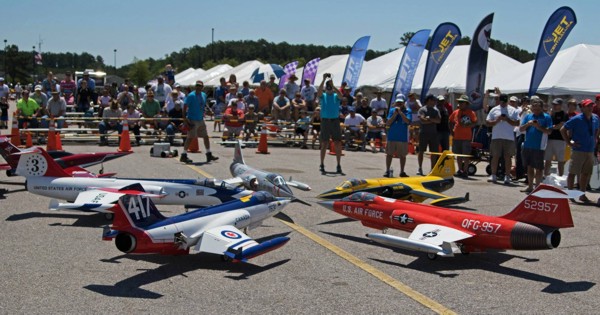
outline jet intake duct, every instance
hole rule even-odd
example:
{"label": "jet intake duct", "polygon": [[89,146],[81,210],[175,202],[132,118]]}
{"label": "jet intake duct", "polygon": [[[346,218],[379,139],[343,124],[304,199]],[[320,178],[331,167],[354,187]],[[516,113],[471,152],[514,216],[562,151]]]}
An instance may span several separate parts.
{"label": "jet intake duct", "polygon": [[520,250],[528,250],[551,249],[558,247],[561,240],[561,235],[558,229],[552,228],[544,228],[524,223],[518,222],[513,229],[511,233],[511,244],[513,249]]}
{"label": "jet intake duct", "polygon": [[120,233],[116,236],[115,240],[116,248],[125,253],[129,253],[134,251],[136,248],[137,243],[136,238],[136,237],[131,234],[127,233]]}

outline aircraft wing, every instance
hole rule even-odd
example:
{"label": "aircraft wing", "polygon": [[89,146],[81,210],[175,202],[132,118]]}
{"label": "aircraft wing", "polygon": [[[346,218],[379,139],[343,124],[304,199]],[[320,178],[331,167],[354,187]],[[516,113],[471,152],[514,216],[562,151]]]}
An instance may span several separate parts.
{"label": "aircraft wing", "polygon": [[231,185],[235,186],[239,186],[244,184],[244,181],[239,177],[232,177],[234,178],[224,179],[223,182],[224,182]]}
{"label": "aircraft wing", "polygon": [[466,232],[449,227],[441,225],[431,224],[418,224],[408,238],[408,239],[421,242],[433,245],[440,246],[444,243],[451,243],[472,237],[474,234]]}
{"label": "aircraft wing", "polygon": [[311,189],[312,188],[308,185],[304,183],[292,180],[290,176],[290,180],[286,182],[288,186],[295,187],[293,188],[299,189],[305,191],[310,191]]}
{"label": "aircraft wing", "polygon": [[446,206],[465,202],[469,200],[469,196],[468,192],[464,197],[453,197],[449,196],[427,189],[423,187],[421,187],[410,190],[410,193],[424,199],[435,199],[429,204],[439,206]]}
{"label": "aircraft wing", "polygon": [[231,225],[224,225],[207,230],[203,233],[201,238],[194,248],[197,251],[223,255],[235,261],[240,261],[245,262],[249,259],[263,254],[276,249],[282,246],[289,241],[289,237],[277,237],[264,242],[260,244],[233,226]]}
{"label": "aircraft wing", "polygon": [[162,191],[157,194],[148,193],[144,191],[140,184],[135,184],[124,187],[110,188],[103,188],[93,189],[81,192],[77,196],[76,200],[72,203],[60,203],[56,200],[52,200],[49,206],[49,210],[73,210],[90,211],[110,213],[109,209],[125,194],[136,195],[144,195],[153,198],[163,198],[165,195]]}

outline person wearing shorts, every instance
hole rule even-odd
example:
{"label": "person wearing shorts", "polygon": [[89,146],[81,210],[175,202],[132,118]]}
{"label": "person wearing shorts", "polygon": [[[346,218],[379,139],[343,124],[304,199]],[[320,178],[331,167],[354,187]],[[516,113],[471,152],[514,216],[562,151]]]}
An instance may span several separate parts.
{"label": "person wearing shorts", "polygon": [[[439,140],[437,132],[437,126],[441,121],[441,116],[439,111],[436,107],[437,99],[434,95],[430,94],[425,97],[425,106],[421,107],[417,112],[421,125],[419,132],[419,142],[418,163],[419,167],[417,175],[425,175],[422,168],[424,153],[428,147],[430,152],[439,152]],[[431,170],[437,161],[437,156],[431,155]]]}
{"label": "person wearing shorts", "polygon": [[394,155],[400,159],[400,177],[409,177],[405,172],[406,157],[408,153],[409,132],[409,128],[412,118],[412,112],[406,105],[406,99],[404,95],[399,94],[388,114],[386,125],[388,128],[387,136],[386,159],[386,170],[383,176],[386,177],[392,177],[391,164]]}
{"label": "person wearing shorts", "polygon": [[500,157],[504,158],[505,173],[504,184],[508,184],[511,182],[510,175],[512,164],[512,157],[515,153],[515,148],[514,127],[519,126],[519,117],[517,109],[508,105],[508,95],[503,93],[499,97],[499,104],[491,108],[486,118],[486,122],[492,129],[492,139],[490,147],[490,151],[492,156],[491,165],[492,174],[488,181],[496,183],[497,179],[496,177]]}
{"label": "person wearing shorts", "polygon": [[[451,113],[448,119],[448,123],[453,137],[452,152],[456,154],[466,155],[470,155],[471,153],[472,127],[477,123],[477,117],[474,111],[469,108],[470,102],[468,96],[464,95],[461,95],[458,100],[458,109],[457,109]],[[456,176],[466,178],[468,177],[468,167],[470,163],[469,157],[457,156],[458,171]]]}
{"label": "person wearing shorts", "polygon": [[193,161],[189,159],[186,152],[192,142],[196,140],[198,137],[202,137],[206,151],[207,163],[218,159],[218,157],[213,156],[210,147],[210,143],[204,119],[205,111],[210,110],[207,106],[206,98],[207,99],[206,93],[202,92],[203,86],[203,81],[197,80],[195,85],[195,89],[193,92],[189,93],[184,102],[183,114],[185,123],[188,125],[189,131],[184,146],[184,150],[180,157],[180,161],[186,163],[192,163]]}
{"label": "person wearing shorts", "polygon": [[334,143],[337,165],[337,173],[343,174],[341,166],[341,141],[342,137],[339,117],[340,117],[340,102],[342,95],[340,91],[335,87],[331,78],[331,74],[325,73],[322,81],[318,89],[317,96],[321,109],[320,113],[321,115],[320,148],[320,169],[321,173],[325,173],[324,160],[326,153],[326,151],[330,138]]}
{"label": "person wearing shorts", "polygon": [[525,134],[525,139],[522,151],[522,158],[524,166],[527,171],[528,186],[524,192],[529,193],[533,191],[534,187],[534,179],[537,186],[541,183],[544,167],[544,153],[547,144],[548,136],[552,131],[552,118],[547,114],[543,112],[543,101],[538,98],[532,98],[531,103],[531,109],[532,113],[525,115],[521,123],[519,130]]}
{"label": "person wearing shorts", "polygon": [[585,194],[586,189],[591,176],[595,157],[594,152],[599,133],[599,120],[597,115],[592,113],[594,102],[590,99],[586,99],[581,102],[581,113],[574,116],[566,122],[560,130],[563,138],[572,149],[571,162],[567,179],[567,185],[568,189],[573,189],[575,176],[578,176],[579,190],[585,193],[578,198],[583,202],[588,202],[590,201]]}
{"label": "person wearing shorts", "polygon": [[559,176],[563,176],[564,172],[565,158],[566,145],[560,133],[560,129],[569,118],[567,114],[563,109],[563,101],[561,98],[557,98],[552,101],[553,106],[551,115],[553,122],[552,132],[548,137],[548,143],[545,152],[544,161],[545,159],[544,176],[549,176],[552,163],[553,158],[559,163],[557,168]]}

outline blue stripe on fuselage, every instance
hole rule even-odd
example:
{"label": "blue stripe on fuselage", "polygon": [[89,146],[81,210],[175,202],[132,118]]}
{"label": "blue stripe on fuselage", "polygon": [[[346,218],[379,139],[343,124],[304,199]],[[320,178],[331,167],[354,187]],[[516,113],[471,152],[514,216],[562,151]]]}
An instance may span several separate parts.
{"label": "blue stripe on fuselage", "polygon": [[237,199],[218,205],[194,210],[190,212],[171,217],[159,222],[152,224],[143,228],[146,230],[148,230],[182,222],[212,215],[245,208],[266,203],[273,200],[263,201],[259,200],[253,196],[249,200],[245,202]]}

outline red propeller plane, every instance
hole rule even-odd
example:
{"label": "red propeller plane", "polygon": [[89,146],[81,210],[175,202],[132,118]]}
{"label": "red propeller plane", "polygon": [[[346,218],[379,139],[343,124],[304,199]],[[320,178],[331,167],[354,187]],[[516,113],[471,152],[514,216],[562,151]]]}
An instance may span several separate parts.
{"label": "red propeller plane", "polygon": [[[560,228],[568,228],[574,226],[570,211],[569,200],[574,195],[552,186],[540,185],[510,212],[505,215],[497,217],[392,199],[364,192],[358,192],[337,201],[318,201],[320,205],[348,217],[358,220],[367,227],[383,230],[383,233],[367,233],[367,237],[375,242],[394,247],[425,252],[431,260],[439,256],[452,256],[456,253],[482,252],[488,249],[537,250],[557,248],[561,240]],[[385,234],[388,228],[412,232],[408,238]]]}
{"label": "red propeller plane", "polygon": [[[82,153],[77,154],[61,151],[48,151],[48,153],[68,174],[73,175],[79,172],[87,173],[89,172],[83,168],[103,163],[123,156],[133,152],[104,152]],[[18,164],[20,158],[20,154],[13,154],[25,151],[11,144],[6,136],[0,136],[0,154],[7,162],[7,164],[0,164],[0,170],[6,170],[7,176],[13,176]],[[113,176],[117,173],[111,173],[103,174],[103,169],[97,177],[108,177]]]}

